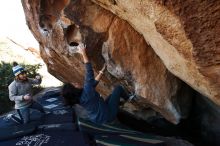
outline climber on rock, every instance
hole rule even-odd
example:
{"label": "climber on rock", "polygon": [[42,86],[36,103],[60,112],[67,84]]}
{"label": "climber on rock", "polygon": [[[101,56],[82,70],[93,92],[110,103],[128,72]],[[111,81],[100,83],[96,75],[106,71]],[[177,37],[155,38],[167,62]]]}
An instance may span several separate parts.
{"label": "climber on rock", "polygon": [[43,113],[45,113],[43,107],[38,103],[32,100],[32,85],[41,83],[41,78],[38,74],[35,78],[36,79],[28,78],[26,72],[23,67],[22,67],[15,62],[13,64],[14,67],[12,69],[15,76],[15,80],[10,84],[8,88],[9,90],[9,96],[10,100],[15,102],[15,109],[17,110],[18,114],[20,117],[20,119],[13,115],[11,115],[11,119],[17,123],[21,124],[25,124],[29,122],[30,120],[30,108],[32,108],[38,110]]}
{"label": "climber on rock", "polygon": [[[100,70],[98,75],[94,79],[94,74],[91,63],[90,63],[86,53],[86,49],[84,44],[80,43],[77,48],[73,48],[78,50],[76,51],[82,55],[85,66],[86,71],[85,74],[85,79],[83,88],[80,87],[79,84],[73,83],[68,83],[63,86],[62,91],[62,95],[66,104],[71,106],[77,104],[81,105],[87,111],[89,120],[95,123],[100,124],[111,122],[115,120],[118,111],[120,98],[121,97],[125,100],[129,100],[129,97],[127,93],[122,86],[116,86],[110,95],[104,100],[96,90],[96,87],[99,82],[100,79],[103,74],[106,67],[106,65],[105,64],[101,70]],[[135,96],[131,96],[132,98]]]}

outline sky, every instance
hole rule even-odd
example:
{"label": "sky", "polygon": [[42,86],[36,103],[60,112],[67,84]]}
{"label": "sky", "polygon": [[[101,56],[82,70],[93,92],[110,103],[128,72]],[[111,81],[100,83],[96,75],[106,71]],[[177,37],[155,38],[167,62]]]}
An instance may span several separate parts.
{"label": "sky", "polygon": [[40,48],[37,46],[39,46],[37,42],[28,28],[28,27],[26,24],[25,17],[23,9],[21,2],[21,0],[1,0],[0,3],[0,19],[1,17],[0,26],[0,38],[8,37],[20,43],[24,46],[29,47]]}

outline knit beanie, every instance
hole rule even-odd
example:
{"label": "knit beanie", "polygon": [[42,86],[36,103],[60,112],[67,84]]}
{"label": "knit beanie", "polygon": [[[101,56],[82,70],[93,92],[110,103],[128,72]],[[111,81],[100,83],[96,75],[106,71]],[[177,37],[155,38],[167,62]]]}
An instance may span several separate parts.
{"label": "knit beanie", "polygon": [[16,76],[23,72],[24,71],[24,67],[23,69],[20,65],[17,65],[12,68],[14,76],[15,75]]}

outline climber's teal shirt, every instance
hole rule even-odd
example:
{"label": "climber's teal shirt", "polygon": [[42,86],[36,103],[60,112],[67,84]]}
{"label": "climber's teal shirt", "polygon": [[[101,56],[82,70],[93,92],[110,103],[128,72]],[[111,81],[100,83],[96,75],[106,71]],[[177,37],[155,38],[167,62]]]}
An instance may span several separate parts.
{"label": "climber's teal shirt", "polygon": [[108,122],[109,112],[108,106],[100,95],[95,89],[95,88],[98,83],[99,82],[94,79],[94,74],[91,63],[87,63],[85,64],[86,72],[85,77],[84,86],[82,94],[80,98],[80,105],[84,107],[87,110],[89,117],[90,120],[95,123],[102,124]]}

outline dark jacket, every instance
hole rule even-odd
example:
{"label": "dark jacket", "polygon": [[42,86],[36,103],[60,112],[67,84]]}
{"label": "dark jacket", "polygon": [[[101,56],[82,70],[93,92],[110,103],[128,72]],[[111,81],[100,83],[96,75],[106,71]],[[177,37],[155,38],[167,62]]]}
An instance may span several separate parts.
{"label": "dark jacket", "polygon": [[83,91],[80,98],[80,105],[84,107],[87,110],[89,117],[90,120],[95,123],[102,124],[108,122],[109,111],[108,106],[100,95],[95,89],[95,88],[98,83],[99,82],[94,79],[94,74],[91,63],[86,63],[85,65],[86,71],[84,85]]}

